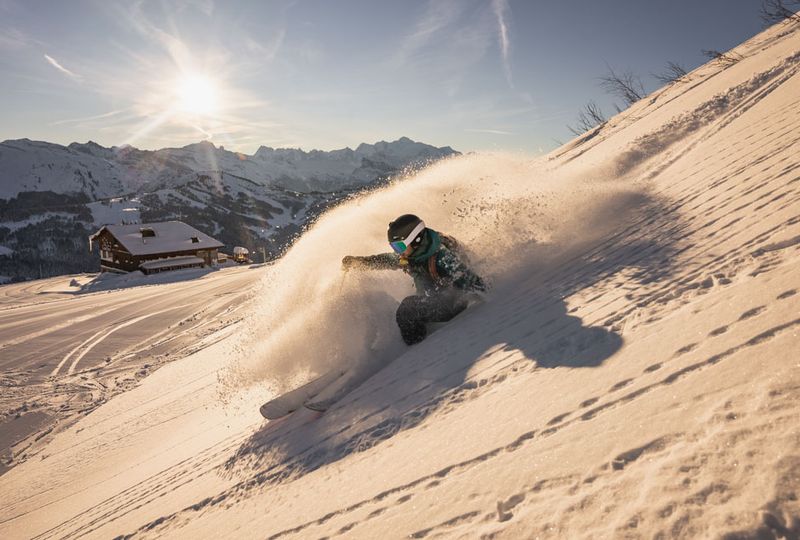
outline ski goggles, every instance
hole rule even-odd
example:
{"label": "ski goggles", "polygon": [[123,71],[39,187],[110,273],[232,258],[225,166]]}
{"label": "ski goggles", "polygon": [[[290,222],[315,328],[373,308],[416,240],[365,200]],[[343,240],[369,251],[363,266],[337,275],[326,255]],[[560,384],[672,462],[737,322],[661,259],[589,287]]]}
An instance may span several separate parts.
{"label": "ski goggles", "polygon": [[421,221],[411,232],[404,240],[390,241],[390,245],[395,252],[399,254],[404,253],[415,239],[424,231],[425,227],[425,223]]}

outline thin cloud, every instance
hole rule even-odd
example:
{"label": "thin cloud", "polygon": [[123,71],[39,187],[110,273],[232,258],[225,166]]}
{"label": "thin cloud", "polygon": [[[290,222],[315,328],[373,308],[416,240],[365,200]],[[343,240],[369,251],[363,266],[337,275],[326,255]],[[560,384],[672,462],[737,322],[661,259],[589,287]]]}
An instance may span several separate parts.
{"label": "thin cloud", "polygon": [[454,97],[460,94],[466,80],[481,61],[491,50],[496,37],[496,19],[490,3],[443,0],[429,0],[424,11],[413,26],[412,31],[403,37],[388,66],[395,71],[411,72],[436,82],[437,87],[448,96]]}
{"label": "thin cloud", "polygon": [[466,129],[465,131],[473,133],[481,133],[497,135],[514,135],[514,133],[508,131],[493,129]]}
{"label": "thin cloud", "polygon": [[539,107],[527,104],[521,104],[513,99],[503,102],[498,102],[494,99],[481,98],[456,102],[452,104],[451,112],[458,118],[462,119],[464,123],[475,125],[507,125],[509,120],[516,121],[523,117],[534,121],[538,119]]}
{"label": "thin cloud", "polygon": [[208,17],[212,17],[214,13],[215,8],[215,4],[214,0],[186,0],[185,6],[194,8],[201,12]]}
{"label": "thin cloud", "polygon": [[72,78],[77,80],[81,80],[81,77],[64,67],[56,60],[52,57],[44,53],[44,58],[54,67],[58,70]]}
{"label": "thin cloud", "polygon": [[498,24],[498,40],[500,45],[503,65],[507,81],[510,87],[514,89],[513,76],[511,66],[510,55],[511,45],[508,25],[506,21],[506,15],[510,13],[510,7],[507,0],[493,0],[492,5]]}
{"label": "thin cloud", "polygon": [[[117,7],[123,19],[148,42],[157,43],[160,47],[172,60],[177,67],[192,66],[192,56],[190,48],[185,42],[171,32],[162,29],[159,25],[152,21],[144,11],[145,7],[143,1],[129,6],[121,6]],[[174,19],[176,15],[174,11],[169,11],[166,15],[162,16],[161,23],[174,28]]]}
{"label": "thin cloud", "polygon": [[281,49],[285,40],[286,32],[286,28],[280,28],[273,36],[269,42],[263,43],[246,35],[244,39],[246,48],[257,55],[261,61],[270,62],[274,60]]}
{"label": "thin cloud", "polygon": [[393,57],[392,67],[400,69],[412,69],[424,74],[436,73],[436,79],[449,97],[455,97],[460,93],[465,80],[482,60],[499,49],[500,62],[506,83],[520,101],[530,106],[534,106],[534,99],[529,93],[516,89],[512,65],[513,37],[512,13],[509,0],[492,0],[488,2],[476,2],[472,5],[462,0],[429,0],[425,10],[410,34],[405,36]]}
{"label": "thin cloud", "polygon": [[29,35],[15,28],[0,28],[0,50],[20,50],[28,47],[39,46],[43,46],[43,44]]}
{"label": "thin cloud", "polygon": [[78,124],[100,120],[106,119],[112,117],[117,116],[124,112],[124,110],[120,109],[97,115],[87,117],[68,119],[66,119],[50,123],[49,126],[54,126],[66,124]]}
{"label": "thin cloud", "polygon": [[458,3],[451,1],[430,1],[424,15],[416,24],[413,32],[404,38],[395,58],[395,62],[400,65],[405,64],[431,44],[437,37],[441,37],[446,28],[461,16],[462,8]]}

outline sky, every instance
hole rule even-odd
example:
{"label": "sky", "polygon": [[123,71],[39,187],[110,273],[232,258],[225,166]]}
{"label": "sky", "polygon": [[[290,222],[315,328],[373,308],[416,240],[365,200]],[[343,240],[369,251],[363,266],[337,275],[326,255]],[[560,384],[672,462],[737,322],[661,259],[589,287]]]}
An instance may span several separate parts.
{"label": "sky", "polygon": [[545,152],[574,137],[566,126],[575,125],[580,108],[593,99],[609,117],[618,101],[599,87],[599,78],[611,69],[638,74],[648,92],[661,86],[651,74],[664,72],[669,61],[691,70],[707,61],[701,50],[726,51],[763,30],[759,0],[673,0],[669,2],[630,0],[295,0],[0,0],[0,140],[26,138],[64,144],[91,140],[108,147],[129,144],[144,149],[178,147],[203,140],[251,155],[261,146],[330,150],[404,137],[461,151],[508,150],[534,154]]}

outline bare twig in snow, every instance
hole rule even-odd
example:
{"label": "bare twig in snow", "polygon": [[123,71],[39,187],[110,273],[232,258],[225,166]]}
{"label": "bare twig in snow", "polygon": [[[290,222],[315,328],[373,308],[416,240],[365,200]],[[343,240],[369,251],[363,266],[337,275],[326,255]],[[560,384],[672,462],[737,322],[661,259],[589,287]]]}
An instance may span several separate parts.
{"label": "bare twig in snow", "polygon": [[762,19],[766,25],[771,25],[784,20],[791,20],[795,22],[800,22],[800,0],[763,0],[760,12]]}
{"label": "bare twig in snow", "polygon": [[729,66],[734,64],[740,61],[743,57],[737,53],[731,52],[723,53],[719,51],[713,50],[701,50],[702,54],[710,59],[715,60],[721,64],[725,66]]}
{"label": "bare twig in snow", "polygon": [[605,123],[606,119],[599,106],[593,101],[589,101],[580,111],[578,117],[578,121],[575,127],[567,126],[570,131],[576,135],[579,135],[599,125]]}
{"label": "bare twig in snow", "polygon": [[688,81],[689,79],[687,70],[677,63],[671,61],[667,63],[667,67],[665,71],[659,74],[653,74],[654,77],[661,82],[667,84],[678,81]]}
{"label": "bare twig in snow", "polygon": [[643,98],[646,94],[644,87],[639,77],[629,71],[617,72],[608,65],[608,74],[600,78],[600,85],[611,94],[623,99],[626,105],[629,106]]}

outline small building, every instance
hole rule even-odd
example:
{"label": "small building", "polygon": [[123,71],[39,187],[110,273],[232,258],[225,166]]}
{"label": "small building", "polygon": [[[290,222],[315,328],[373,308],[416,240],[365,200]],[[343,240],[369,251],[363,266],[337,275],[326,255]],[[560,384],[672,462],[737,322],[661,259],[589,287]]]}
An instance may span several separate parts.
{"label": "small building", "polygon": [[233,250],[233,260],[240,264],[252,262],[249,257],[249,251],[247,248],[239,246],[235,246]]}
{"label": "small building", "polygon": [[89,247],[91,252],[94,242],[98,242],[100,255],[101,271],[128,272],[139,270],[146,274],[177,269],[208,266],[217,263],[218,251],[224,244],[180,221],[170,221],[158,223],[114,225],[105,225],[89,238]]}

